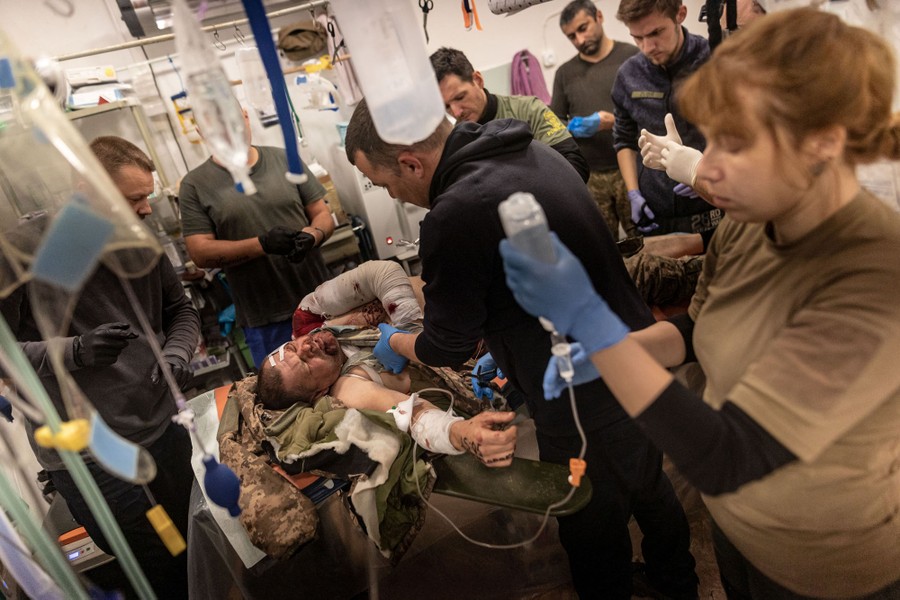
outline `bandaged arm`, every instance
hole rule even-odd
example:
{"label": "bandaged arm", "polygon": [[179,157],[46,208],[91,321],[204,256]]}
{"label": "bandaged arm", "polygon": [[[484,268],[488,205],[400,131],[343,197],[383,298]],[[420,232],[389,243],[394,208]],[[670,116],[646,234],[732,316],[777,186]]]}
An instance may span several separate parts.
{"label": "bandaged arm", "polygon": [[422,319],[422,314],[408,277],[399,264],[392,261],[369,261],[320,285],[301,300],[300,308],[328,318],[336,317],[376,299],[380,301],[393,324],[407,324]]}
{"label": "bandaged arm", "polygon": [[517,428],[509,425],[515,416],[513,412],[487,411],[466,419],[448,414],[427,401],[391,390],[369,380],[350,376],[343,376],[332,386],[332,394],[341,405],[350,408],[391,411],[399,428],[410,433],[419,445],[432,451],[450,454],[471,453],[487,466],[502,467],[511,464],[516,444]]}
{"label": "bandaged arm", "polygon": [[418,445],[432,452],[455,455],[464,453],[465,449],[455,447],[451,440],[451,429],[454,424],[465,419],[454,415],[449,411],[442,411],[427,401],[419,399],[417,394],[413,393],[405,400],[387,411],[393,416],[398,427],[402,431],[408,432]]}

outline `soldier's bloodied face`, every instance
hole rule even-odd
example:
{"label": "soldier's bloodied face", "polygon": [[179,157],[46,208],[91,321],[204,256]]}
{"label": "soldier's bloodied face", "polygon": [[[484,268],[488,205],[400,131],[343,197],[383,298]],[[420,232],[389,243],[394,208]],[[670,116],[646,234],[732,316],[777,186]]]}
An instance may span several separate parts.
{"label": "soldier's bloodied face", "polygon": [[339,377],[341,367],[346,358],[333,334],[326,330],[317,330],[285,344],[266,359],[269,367],[279,370],[284,390],[305,390],[307,397],[311,400],[323,395]]}

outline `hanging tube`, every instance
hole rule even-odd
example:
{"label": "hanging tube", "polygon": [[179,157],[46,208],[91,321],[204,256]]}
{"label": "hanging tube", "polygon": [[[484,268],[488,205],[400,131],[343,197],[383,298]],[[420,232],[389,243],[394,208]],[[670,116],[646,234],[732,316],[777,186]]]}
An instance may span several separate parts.
{"label": "hanging tube", "polygon": [[272,93],[284,138],[289,171],[286,175],[289,182],[296,184],[304,183],[308,178],[303,170],[298,148],[297,137],[292,123],[287,90],[267,17],[261,0],[242,0],[252,30],[272,89]]}

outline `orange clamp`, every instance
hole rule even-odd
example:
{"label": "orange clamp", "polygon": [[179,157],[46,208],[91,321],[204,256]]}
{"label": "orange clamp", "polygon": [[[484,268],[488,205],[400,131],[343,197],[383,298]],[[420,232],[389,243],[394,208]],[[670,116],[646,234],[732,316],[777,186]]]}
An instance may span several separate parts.
{"label": "orange clamp", "polygon": [[579,487],[581,482],[581,477],[585,474],[586,468],[586,463],[583,459],[575,458],[570,458],[569,464],[570,474],[568,480],[571,485],[575,487]]}

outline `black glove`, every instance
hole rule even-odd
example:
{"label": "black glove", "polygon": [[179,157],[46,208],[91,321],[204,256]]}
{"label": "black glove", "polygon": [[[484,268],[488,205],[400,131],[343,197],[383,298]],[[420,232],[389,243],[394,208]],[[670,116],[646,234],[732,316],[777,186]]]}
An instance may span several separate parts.
{"label": "black glove", "polygon": [[114,364],[117,360],[119,355],[128,344],[129,340],[137,338],[138,334],[130,331],[130,325],[126,323],[116,322],[101,325],[91,331],[76,337],[73,342],[73,356],[75,364],[80,367],[108,366]]}
{"label": "black glove", "polygon": [[[183,389],[191,379],[192,375],[190,367],[183,359],[173,356],[167,356],[166,360],[179,389]],[[165,383],[165,379],[162,374],[160,365],[156,364],[151,373],[151,383],[156,384]]]}
{"label": "black glove", "polygon": [[303,233],[296,230],[282,226],[275,226],[266,233],[258,237],[263,250],[267,254],[284,255],[288,255],[296,250],[295,239]]}
{"label": "black glove", "polygon": [[292,263],[299,263],[303,261],[311,249],[315,247],[316,241],[316,237],[306,232],[300,232],[295,239],[295,249],[285,257]]}

